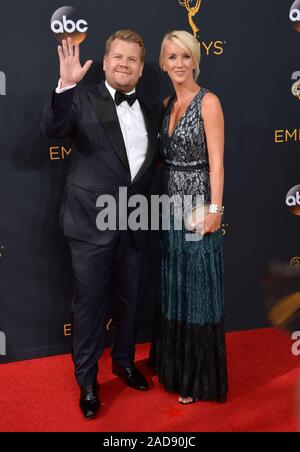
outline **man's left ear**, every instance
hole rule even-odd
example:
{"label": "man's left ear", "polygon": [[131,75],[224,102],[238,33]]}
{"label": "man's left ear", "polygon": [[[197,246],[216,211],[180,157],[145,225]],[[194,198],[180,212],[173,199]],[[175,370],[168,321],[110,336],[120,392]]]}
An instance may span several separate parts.
{"label": "man's left ear", "polygon": [[105,55],[103,59],[103,70],[105,71],[106,70],[106,66],[107,56]]}

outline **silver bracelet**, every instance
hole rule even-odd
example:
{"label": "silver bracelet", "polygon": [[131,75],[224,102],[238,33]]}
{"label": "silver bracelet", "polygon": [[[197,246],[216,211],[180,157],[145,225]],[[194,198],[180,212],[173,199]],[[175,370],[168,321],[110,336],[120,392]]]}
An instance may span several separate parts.
{"label": "silver bracelet", "polygon": [[209,209],[209,213],[216,214],[214,213],[219,213],[223,214],[224,212],[224,207],[219,207],[218,205],[214,204],[210,204]]}

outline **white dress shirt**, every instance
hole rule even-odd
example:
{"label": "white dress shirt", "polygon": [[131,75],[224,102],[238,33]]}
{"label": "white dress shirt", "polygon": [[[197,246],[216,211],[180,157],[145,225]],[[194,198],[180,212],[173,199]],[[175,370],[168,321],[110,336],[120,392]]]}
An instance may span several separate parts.
{"label": "white dress shirt", "polygon": [[[124,141],[131,174],[131,181],[135,177],[145,160],[148,147],[148,136],[144,118],[139,102],[138,100],[131,106],[125,101],[120,104],[116,109]],[[74,88],[76,84],[64,88],[60,88],[60,79],[55,92],[59,94],[67,90]],[[109,85],[106,80],[105,85],[114,100],[116,90]],[[135,89],[131,92],[125,94],[131,94],[135,92]]]}

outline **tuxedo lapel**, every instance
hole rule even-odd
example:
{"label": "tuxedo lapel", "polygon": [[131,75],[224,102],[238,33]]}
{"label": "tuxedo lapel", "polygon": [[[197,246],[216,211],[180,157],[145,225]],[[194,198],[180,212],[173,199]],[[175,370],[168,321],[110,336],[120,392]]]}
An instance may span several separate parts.
{"label": "tuxedo lapel", "polygon": [[[114,150],[129,172],[130,170],[126,149],[114,102],[103,81],[97,88],[96,91],[89,92],[88,95],[95,111],[98,120],[105,132]],[[151,164],[155,156],[157,148],[157,122],[154,114],[147,109],[147,107],[140,102],[140,104],[143,114],[148,135],[148,148],[144,162],[133,180],[131,184],[135,183],[147,170]]]}
{"label": "tuxedo lapel", "polygon": [[125,145],[114,102],[104,83],[101,83],[97,88],[97,90],[93,93],[89,91],[88,95],[95,111],[98,120],[105,132],[114,150],[124,165],[130,171]]}

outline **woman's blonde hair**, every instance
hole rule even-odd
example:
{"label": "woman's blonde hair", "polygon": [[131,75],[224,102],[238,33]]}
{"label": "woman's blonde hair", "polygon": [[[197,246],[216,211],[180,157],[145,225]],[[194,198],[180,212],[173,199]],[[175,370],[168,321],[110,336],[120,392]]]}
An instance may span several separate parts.
{"label": "woman's blonde hair", "polygon": [[159,63],[162,70],[163,66],[165,51],[165,47],[167,42],[171,41],[180,48],[184,50],[188,49],[192,56],[193,61],[195,65],[194,75],[194,79],[197,80],[200,72],[200,62],[201,56],[200,49],[200,45],[196,38],[190,33],[186,31],[180,30],[176,30],[166,34],[162,42]]}

